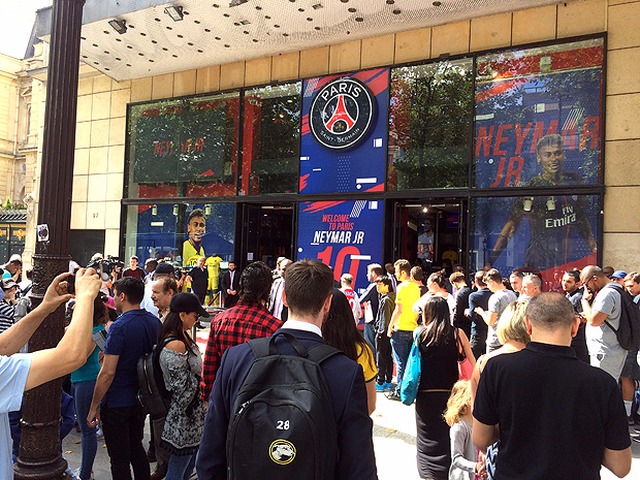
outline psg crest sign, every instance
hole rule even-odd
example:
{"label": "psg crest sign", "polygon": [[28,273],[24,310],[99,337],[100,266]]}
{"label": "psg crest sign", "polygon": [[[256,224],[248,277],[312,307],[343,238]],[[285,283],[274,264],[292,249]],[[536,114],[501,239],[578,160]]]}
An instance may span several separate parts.
{"label": "psg crest sign", "polygon": [[369,89],[361,81],[351,78],[342,78],[330,82],[318,91],[312,103],[309,114],[309,124],[312,135],[321,145],[334,150],[342,150],[352,148],[365,138],[373,123],[375,111],[375,103],[374,98]]}

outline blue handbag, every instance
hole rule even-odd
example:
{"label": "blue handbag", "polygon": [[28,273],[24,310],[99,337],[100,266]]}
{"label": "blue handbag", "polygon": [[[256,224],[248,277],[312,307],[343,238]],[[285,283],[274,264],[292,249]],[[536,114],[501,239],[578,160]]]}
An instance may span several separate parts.
{"label": "blue handbag", "polygon": [[419,336],[422,330],[422,326],[414,331],[414,339],[404,372],[400,389],[400,398],[403,404],[408,405],[413,404],[417,396],[421,375],[421,359],[419,345]]}

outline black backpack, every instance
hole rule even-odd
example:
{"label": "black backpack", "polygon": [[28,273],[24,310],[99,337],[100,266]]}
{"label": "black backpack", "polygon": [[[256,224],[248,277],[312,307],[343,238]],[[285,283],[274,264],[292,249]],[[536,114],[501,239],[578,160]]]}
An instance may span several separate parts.
{"label": "black backpack", "polygon": [[139,386],[138,399],[146,414],[148,414],[153,418],[162,418],[166,416],[171,400],[171,394],[166,388],[163,377],[162,371],[159,364],[159,357],[162,350],[168,343],[174,340],[179,340],[179,337],[167,337],[158,345],[154,346],[153,350],[140,358],[137,363],[137,374]]}
{"label": "black backpack", "polygon": [[626,350],[632,350],[640,347],[640,307],[634,302],[632,297],[623,287],[613,281],[610,285],[620,294],[621,300],[621,312],[619,326],[617,330],[605,319],[605,323],[615,332],[618,341],[622,348]]}
{"label": "black backpack", "polygon": [[[229,480],[249,479],[308,480],[333,480],[338,457],[336,424],[332,409],[332,402],[320,364],[340,351],[322,343],[308,350],[291,334],[280,332],[268,338],[255,339],[248,342],[256,358],[252,364],[240,388],[234,404],[228,430],[226,449]],[[279,355],[274,340],[281,335],[285,336],[298,355]]]}

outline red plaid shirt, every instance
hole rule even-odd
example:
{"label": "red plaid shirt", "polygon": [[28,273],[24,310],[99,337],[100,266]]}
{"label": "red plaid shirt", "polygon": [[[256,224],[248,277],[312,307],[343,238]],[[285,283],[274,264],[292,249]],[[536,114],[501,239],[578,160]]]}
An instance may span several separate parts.
{"label": "red plaid shirt", "polygon": [[219,314],[211,323],[210,331],[203,362],[202,393],[203,400],[208,401],[222,357],[226,349],[246,342],[251,339],[267,337],[281,327],[282,321],[271,315],[266,307],[258,304],[239,301],[237,305]]}

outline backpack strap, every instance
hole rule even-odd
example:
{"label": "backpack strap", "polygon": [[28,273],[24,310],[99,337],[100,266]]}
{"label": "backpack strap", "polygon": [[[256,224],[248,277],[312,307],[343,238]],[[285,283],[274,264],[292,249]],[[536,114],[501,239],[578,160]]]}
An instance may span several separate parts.
{"label": "backpack strap", "polygon": [[[620,303],[621,314],[622,316],[622,311],[624,308],[624,301],[623,297],[624,289],[616,282],[611,282],[610,284],[611,288],[619,294],[619,296],[621,304]],[[617,335],[618,331],[613,327],[609,321],[605,319],[604,323]]]}
{"label": "backpack strap", "polygon": [[324,343],[320,343],[313,347],[307,350],[294,335],[284,332],[280,332],[267,338],[252,339],[247,342],[256,358],[278,354],[275,344],[275,338],[280,335],[285,336],[296,352],[300,356],[311,360],[317,363],[320,363],[329,358],[341,352],[340,351]]}
{"label": "backpack strap", "polygon": [[316,363],[320,364],[331,357],[340,353],[342,353],[337,349],[324,343],[320,343],[308,350],[308,358]]}
{"label": "backpack strap", "polygon": [[260,338],[252,339],[247,342],[251,349],[255,357],[256,358],[265,357],[269,355],[269,345],[271,338],[269,337],[267,338]]}

